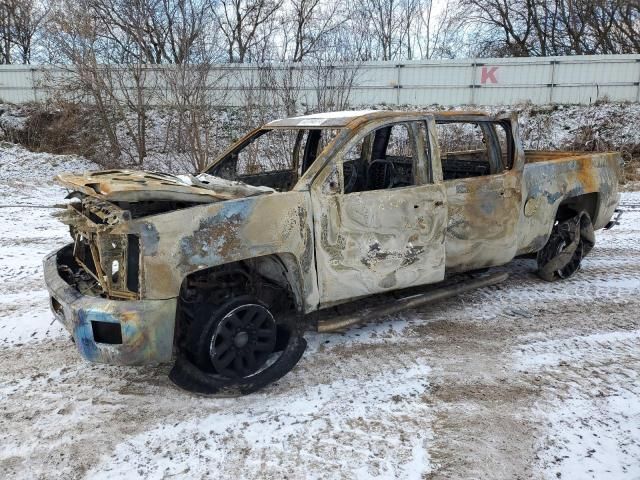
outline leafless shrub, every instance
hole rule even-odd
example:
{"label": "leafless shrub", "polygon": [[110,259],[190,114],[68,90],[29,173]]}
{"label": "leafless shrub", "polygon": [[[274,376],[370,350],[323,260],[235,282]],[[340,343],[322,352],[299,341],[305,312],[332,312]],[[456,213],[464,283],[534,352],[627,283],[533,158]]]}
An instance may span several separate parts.
{"label": "leafless shrub", "polygon": [[358,77],[359,71],[359,64],[338,64],[340,65],[318,61],[309,68],[308,80],[313,87],[315,95],[315,109],[319,111],[342,110],[346,109],[349,105],[351,91]]}
{"label": "leafless shrub", "polygon": [[[169,97],[171,105],[178,108],[180,126],[178,138],[179,146],[187,149],[194,167],[207,162],[210,141],[202,129],[204,111],[212,104],[208,98],[211,59],[201,54],[206,42],[203,31],[208,7],[203,2],[194,0],[179,0],[147,1],[131,3],[124,0],[61,0],[49,19],[49,32],[56,49],[64,75],[54,75],[49,80],[52,88],[63,101],[91,105],[100,120],[102,137],[106,152],[102,161],[130,165],[143,166],[148,154],[148,114],[150,109],[166,104]],[[165,69],[164,64],[173,64]]]}
{"label": "leafless shrub", "polygon": [[243,67],[236,69],[233,75],[239,98],[237,99],[241,105],[242,117],[242,123],[245,131],[253,128],[257,125],[265,123],[271,116],[278,107],[274,101],[272,84],[273,74],[269,65],[262,65],[257,67]]}
{"label": "leafless shrub", "polygon": [[177,153],[185,153],[188,159],[189,168],[196,171],[203,169],[212,159],[217,152],[215,140],[215,110],[223,103],[227,93],[226,85],[227,81],[225,71],[213,68],[211,63],[202,59],[197,63],[185,63],[164,69],[163,74],[169,97],[165,99],[166,105],[171,111],[175,112],[176,120],[173,148]]}

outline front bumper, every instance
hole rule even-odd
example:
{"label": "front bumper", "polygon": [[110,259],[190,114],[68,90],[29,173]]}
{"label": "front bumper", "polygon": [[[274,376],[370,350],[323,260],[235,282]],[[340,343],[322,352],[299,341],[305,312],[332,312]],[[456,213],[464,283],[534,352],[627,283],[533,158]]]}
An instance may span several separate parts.
{"label": "front bumper", "polygon": [[177,299],[155,300],[114,300],[82,294],[60,276],[58,269],[59,258],[64,250],[72,248],[72,244],[48,255],[44,260],[44,274],[45,282],[50,294],[51,308],[57,320],[61,322],[71,334],[82,356],[91,362],[127,365],[156,364],[170,361],[172,357],[175,320]]}

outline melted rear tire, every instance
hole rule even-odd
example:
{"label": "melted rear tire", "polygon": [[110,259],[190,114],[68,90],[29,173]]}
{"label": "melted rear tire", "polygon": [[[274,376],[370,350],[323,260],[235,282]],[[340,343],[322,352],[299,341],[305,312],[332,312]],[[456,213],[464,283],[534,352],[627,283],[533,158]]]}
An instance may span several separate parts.
{"label": "melted rear tire", "polygon": [[590,216],[585,211],[569,219],[554,225],[552,232],[546,244],[537,254],[538,274],[541,278],[549,282],[569,278],[579,270],[583,259],[591,250],[595,243],[595,236]]}

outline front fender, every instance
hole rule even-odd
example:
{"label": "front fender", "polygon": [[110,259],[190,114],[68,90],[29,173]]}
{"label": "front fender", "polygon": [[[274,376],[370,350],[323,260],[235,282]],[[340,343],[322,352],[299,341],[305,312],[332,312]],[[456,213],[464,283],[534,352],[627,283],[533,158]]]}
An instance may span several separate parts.
{"label": "front fender", "polygon": [[292,258],[300,274],[302,285],[298,287],[304,300],[303,310],[309,311],[317,305],[317,290],[315,270],[310,198],[308,192],[287,192],[270,194],[199,206],[139,220],[145,224],[138,230],[153,232],[142,239],[142,274],[145,298],[167,298],[176,296],[185,277],[195,272],[213,267],[257,257],[286,254],[288,258]]}

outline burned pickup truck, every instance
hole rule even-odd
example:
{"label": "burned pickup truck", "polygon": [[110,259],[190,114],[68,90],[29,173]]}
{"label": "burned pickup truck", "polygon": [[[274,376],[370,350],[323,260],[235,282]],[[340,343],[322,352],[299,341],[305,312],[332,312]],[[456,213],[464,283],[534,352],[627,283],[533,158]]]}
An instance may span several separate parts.
{"label": "burned pickup truck", "polygon": [[[353,111],[310,115],[274,121],[253,131],[230,147],[199,174],[179,176],[146,171],[112,170],[57,177],[57,182],[70,190],[70,201],[61,218],[69,227],[74,242],[44,258],[45,276],[55,316],[68,328],[82,356],[89,361],[128,365],[175,362],[169,377],[182,388],[201,393],[251,392],[281,377],[298,362],[306,346],[305,331],[336,332],[362,320],[503,280],[505,273],[460,275],[506,264],[519,255],[537,258],[539,275],[549,281],[570,277],[595,243],[594,231],[608,225],[617,206],[621,158],[617,153],[535,152],[522,149],[515,115],[492,116],[479,112],[414,113],[383,111]],[[371,300],[365,310],[345,308],[364,299]]]}

